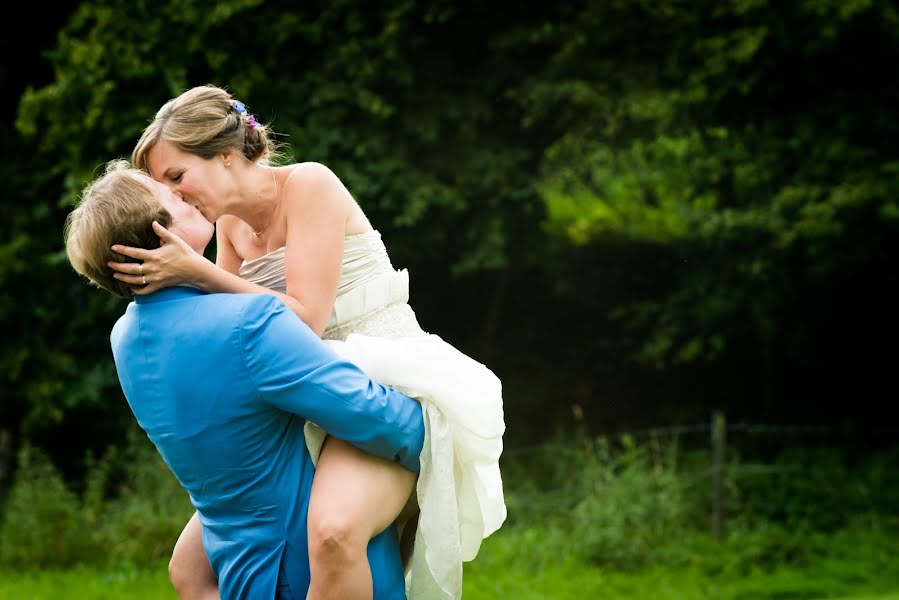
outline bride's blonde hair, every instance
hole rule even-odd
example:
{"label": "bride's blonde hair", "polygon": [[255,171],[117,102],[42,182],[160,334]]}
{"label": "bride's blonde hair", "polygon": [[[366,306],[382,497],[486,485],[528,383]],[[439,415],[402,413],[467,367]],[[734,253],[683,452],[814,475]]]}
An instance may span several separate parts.
{"label": "bride's blonde hair", "polygon": [[152,148],[162,140],[167,140],[186,152],[208,159],[235,150],[251,161],[268,164],[276,153],[275,145],[270,136],[268,127],[246,111],[246,107],[222,88],[207,85],[195,87],[170,100],[160,108],[154,119],[144,130],[132,153],[131,161],[135,167],[149,172],[147,157]]}

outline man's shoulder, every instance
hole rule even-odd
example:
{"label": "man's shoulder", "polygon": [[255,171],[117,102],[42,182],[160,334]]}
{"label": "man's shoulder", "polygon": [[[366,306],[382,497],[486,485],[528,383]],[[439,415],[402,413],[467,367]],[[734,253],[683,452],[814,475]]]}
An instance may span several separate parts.
{"label": "man's shoulder", "polygon": [[171,302],[143,304],[132,302],[114,324],[110,334],[110,340],[113,348],[138,334],[140,330],[176,325],[180,327],[195,327],[203,323],[213,322],[219,327],[223,327],[228,323],[237,324],[282,311],[289,310],[280,299],[268,294],[238,293],[214,293],[186,297]]}
{"label": "man's shoulder", "polygon": [[264,310],[279,306],[284,306],[283,302],[276,297],[269,294],[257,293],[213,293],[194,297],[198,305],[210,308],[214,307],[229,308],[235,308],[241,310],[247,310],[251,309]]}
{"label": "man's shoulder", "polygon": [[245,318],[254,314],[270,314],[274,312],[290,311],[284,303],[278,298],[270,294],[258,293],[243,293],[235,294],[232,293],[228,294],[214,294],[214,296],[225,296],[224,301],[231,302],[238,307]]}
{"label": "man's shoulder", "polygon": [[[132,303],[115,324],[110,334],[111,349],[115,356],[123,356],[129,352],[140,350],[147,340],[167,339],[170,345],[173,339],[185,336],[193,340],[203,340],[209,343],[221,343],[227,338],[237,339],[240,345],[254,347],[262,340],[272,341],[283,336],[302,337],[296,330],[308,329],[296,315],[278,298],[269,294],[239,293],[218,293],[189,296],[168,302],[147,303]],[[279,333],[272,338],[272,329]]]}
{"label": "man's shoulder", "polygon": [[285,306],[281,300],[269,294],[259,293],[208,293],[181,299],[184,304],[177,303],[170,306],[174,310],[184,310],[199,316],[208,315],[220,316],[230,313],[237,317],[246,312],[259,311],[266,311]]}
{"label": "man's shoulder", "polygon": [[193,312],[199,320],[205,321],[208,327],[227,328],[233,331],[239,331],[241,336],[252,335],[277,323],[283,326],[285,321],[300,320],[280,299],[272,295],[263,293],[221,293],[202,296],[202,303],[197,305]]}

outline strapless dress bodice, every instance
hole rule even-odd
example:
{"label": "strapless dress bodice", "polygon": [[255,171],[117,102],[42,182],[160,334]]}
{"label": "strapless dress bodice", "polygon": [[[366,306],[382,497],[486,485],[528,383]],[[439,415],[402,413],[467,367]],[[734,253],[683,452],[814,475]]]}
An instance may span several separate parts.
{"label": "strapless dress bodice", "polygon": [[[409,318],[396,319],[396,313],[402,305],[407,305],[409,297],[409,280],[407,271],[394,269],[380,234],[376,229],[368,232],[346,236],[344,242],[344,250],[336,298],[323,337],[331,339],[341,339],[351,332],[363,332],[376,324],[376,313],[390,312],[390,319],[387,314],[381,314],[396,332],[383,331],[381,325],[371,334],[392,336],[421,334],[416,321],[413,325]],[[287,289],[285,268],[286,246],[272,252],[252,260],[244,261],[240,268],[240,276],[249,281],[285,294]]]}

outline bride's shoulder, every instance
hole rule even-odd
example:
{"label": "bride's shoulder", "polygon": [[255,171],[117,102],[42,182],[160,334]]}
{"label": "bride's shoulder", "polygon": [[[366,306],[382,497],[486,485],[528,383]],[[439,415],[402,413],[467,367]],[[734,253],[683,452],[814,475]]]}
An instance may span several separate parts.
{"label": "bride's shoulder", "polygon": [[225,214],[220,216],[216,223],[216,229],[217,233],[222,234],[230,235],[237,226],[243,222],[236,216],[228,214]]}
{"label": "bride's shoulder", "polygon": [[331,185],[340,183],[339,179],[335,173],[327,166],[318,162],[310,161],[306,162],[296,163],[283,168],[288,169],[288,173],[286,179],[286,184],[297,186],[310,186]]}
{"label": "bride's shoulder", "polygon": [[345,212],[351,210],[355,202],[344,185],[331,169],[323,164],[316,162],[305,162],[290,165],[290,171],[287,176],[284,185],[285,194],[296,204],[307,205],[309,209],[316,208],[320,210],[330,206],[335,210]]}

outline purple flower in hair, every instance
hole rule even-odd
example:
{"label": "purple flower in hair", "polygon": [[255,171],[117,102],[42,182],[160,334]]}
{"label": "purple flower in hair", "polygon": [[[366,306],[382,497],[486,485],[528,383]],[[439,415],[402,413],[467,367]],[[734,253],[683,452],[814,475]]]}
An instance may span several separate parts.
{"label": "purple flower in hair", "polygon": [[241,117],[245,119],[248,127],[253,129],[259,125],[254,115],[249,114],[246,108],[245,104],[236,100],[232,102],[232,107]]}

